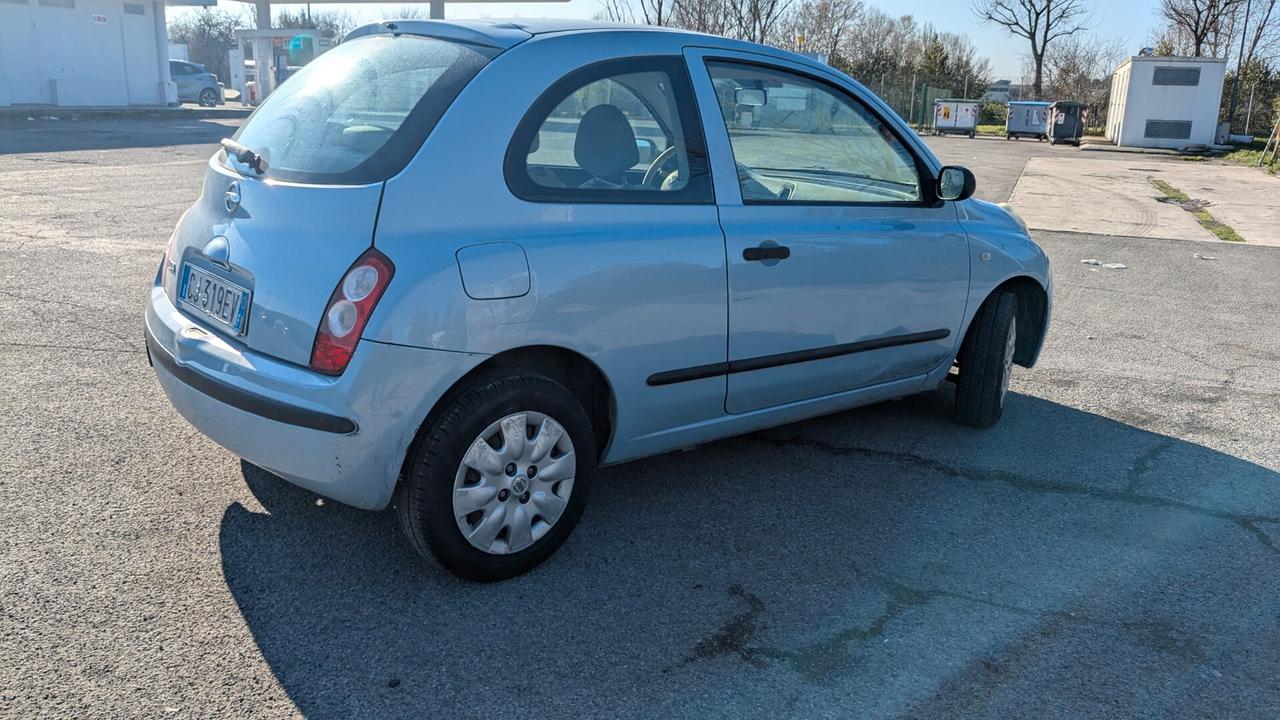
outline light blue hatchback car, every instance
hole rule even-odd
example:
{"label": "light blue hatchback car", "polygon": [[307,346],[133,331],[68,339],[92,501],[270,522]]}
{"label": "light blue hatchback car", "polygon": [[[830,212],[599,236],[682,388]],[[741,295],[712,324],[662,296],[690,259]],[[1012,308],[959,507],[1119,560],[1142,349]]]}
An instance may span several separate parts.
{"label": "light blue hatchback car", "polygon": [[365,509],[395,506],[410,544],[464,577],[493,581],[527,571],[563,543],[583,513],[595,468],[955,383],[958,418],[981,428],[999,420],[1013,363],[1031,367],[1040,352],[1050,316],[1049,261],[1014,214],[973,198],[974,176],[962,167],[943,167],[901,119],[865,88],[826,65],[773,48],[684,32],[573,21],[493,22],[405,21],[364,26],[279,87],[208,163],[202,196],[177,225],[151,291],[145,319],[148,350],[160,383],[177,410],[210,438],[246,459],[316,493]]}

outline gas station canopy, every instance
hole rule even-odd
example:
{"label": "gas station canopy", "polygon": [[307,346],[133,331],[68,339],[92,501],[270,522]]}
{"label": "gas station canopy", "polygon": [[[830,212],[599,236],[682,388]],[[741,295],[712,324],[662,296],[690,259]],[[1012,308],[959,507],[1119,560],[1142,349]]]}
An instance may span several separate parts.
{"label": "gas station canopy", "polygon": [[[430,19],[444,19],[444,4],[449,3],[471,3],[552,2],[556,3],[569,2],[569,0],[409,0],[409,4],[417,4],[428,3],[430,7]],[[311,4],[365,4],[380,3],[385,4],[388,0],[311,0]],[[217,0],[167,0],[168,5],[204,5],[213,4]],[[259,18],[262,14],[262,7],[269,7],[269,0],[236,0],[249,4],[253,4],[259,7]]]}

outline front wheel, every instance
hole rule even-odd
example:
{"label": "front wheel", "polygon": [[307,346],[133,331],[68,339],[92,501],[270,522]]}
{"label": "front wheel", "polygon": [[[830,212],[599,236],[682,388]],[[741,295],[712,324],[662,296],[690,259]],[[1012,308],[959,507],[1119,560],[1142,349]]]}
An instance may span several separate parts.
{"label": "front wheel", "polygon": [[453,573],[472,580],[497,581],[525,573],[551,556],[566,541],[584,510],[596,464],[595,440],[590,419],[579,400],[561,384],[539,374],[504,371],[482,376],[454,396],[426,430],[415,451],[410,471],[397,492],[396,507],[401,526],[412,547],[424,556],[431,556]]}
{"label": "front wheel", "polygon": [[1016,344],[1016,296],[1011,290],[1003,290],[987,299],[974,319],[962,345],[957,359],[959,368],[956,391],[956,405],[958,418],[962,423],[980,428],[992,427],[1001,417],[1011,375]]}
{"label": "front wheel", "polygon": [[198,102],[201,107],[214,107],[217,103],[217,93],[211,88],[205,88],[200,93],[198,97]]}

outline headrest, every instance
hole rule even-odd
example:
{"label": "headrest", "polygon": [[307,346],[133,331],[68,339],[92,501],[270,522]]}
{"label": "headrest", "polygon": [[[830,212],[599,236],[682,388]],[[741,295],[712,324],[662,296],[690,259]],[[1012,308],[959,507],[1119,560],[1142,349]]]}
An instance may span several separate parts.
{"label": "headrest", "polygon": [[595,177],[610,179],[619,179],[640,160],[634,133],[624,114],[615,106],[603,104],[591,108],[581,119],[575,139],[574,154],[575,160],[579,166]]}

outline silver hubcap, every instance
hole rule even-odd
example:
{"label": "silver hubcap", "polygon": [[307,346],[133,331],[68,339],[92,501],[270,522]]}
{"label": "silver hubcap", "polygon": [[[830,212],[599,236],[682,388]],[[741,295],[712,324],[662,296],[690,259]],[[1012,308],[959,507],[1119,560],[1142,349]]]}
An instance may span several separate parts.
{"label": "silver hubcap", "polygon": [[490,554],[508,554],[524,550],[545,535],[557,522],[567,505],[572,490],[576,467],[573,444],[566,430],[553,419],[541,413],[526,411],[512,414],[490,424],[473,442],[465,454],[455,477],[453,496],[453,510],[459,529],[473,547]]}
{"label": "silver hubcap", "polygon": [[999,401],[1002,408],[1006,397],[1010,378],[1012,371],[1013,359],[1016,343],[1016,322],[1011,322],[1009,329],[1004,357],[1004,370],[1001,382],[1001,388]]}

